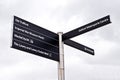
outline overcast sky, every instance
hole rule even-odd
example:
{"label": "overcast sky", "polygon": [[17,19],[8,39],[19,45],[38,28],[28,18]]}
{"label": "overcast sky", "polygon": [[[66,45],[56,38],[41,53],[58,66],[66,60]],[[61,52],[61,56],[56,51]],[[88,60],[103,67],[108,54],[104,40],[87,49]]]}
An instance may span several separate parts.
{"label": "overcast sky", "polygon": [[10,48],[11,44],[13,23],[13,17],[14,15],[24,19],[28,21],[43,27],[43,28],[47,29],[56,33],[60,31],[64,33],[79,27],[83,25],[103,17],[107,15],[110,15],[111,21],[112,23],[103,27],[76,37],[71,39],[73,40],[90,47],[94,49],[95,51],[95,56],[92,56],[86,53],[65,45],[64,44],[65,62],[65,76],[66,80],[120,80],[120,35],[119,37],[120,31],[120,1],[118,0],[0,0],[0,80],[57,80],[58,78],[57,70],[58,68],[58,64],[56,61],[50,60],[45,58],[30,54],[25,52]]}

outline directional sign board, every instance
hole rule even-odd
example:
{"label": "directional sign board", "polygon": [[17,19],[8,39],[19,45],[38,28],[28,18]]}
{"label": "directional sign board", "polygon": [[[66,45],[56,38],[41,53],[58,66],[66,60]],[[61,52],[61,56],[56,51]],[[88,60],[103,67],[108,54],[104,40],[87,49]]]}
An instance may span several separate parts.
{"label": "directional sign board", "polygon": [[88,53],[89,54],[94,55],[94,50],[88,47],[83,45],[71,40],[65,40],[64,43],[70,46],[80,50]]}
{"label": "directional sign board", "polygon": [[[13,48],[27,52],[40,56],[47,58],[52,60],[59,61],[59,45],[58,36],[57,34],[43,28],[31,23],[27,21],[22,19],[15,16],[14,16],[13,33],[12,48]],[[102,18],[93,22],[76,29],[64,34],[63,35],[63,41],[65,44],[80,50],[88,53],[94,55],[94,50],[88,47],[71,40],[68,40],[71,38],[76,36],[87,32],[103,26],[108,24],[111,23],[109,14],[108,16]]]}
{"label": "directional sign board", "polygon": [[12,48],[13,48],[27,52],[37,55],[47,58],[52,60],[59,61],[59,47],[57,37],[58,39],[58,35],[53,33],[54,32],[49,31],[38,26],[22,19],[15,16],[14,17],[13,32]]}
{"label": "directional sign board", "polygon": [[63,41],[74,37],[78,35],[82,34],[95,29],[101,27],[110,23],[111,23],[109,14],[108,16],[106,16],[102,18],[88,24],[83,26],[71,31],[64,34],[63,35]]}

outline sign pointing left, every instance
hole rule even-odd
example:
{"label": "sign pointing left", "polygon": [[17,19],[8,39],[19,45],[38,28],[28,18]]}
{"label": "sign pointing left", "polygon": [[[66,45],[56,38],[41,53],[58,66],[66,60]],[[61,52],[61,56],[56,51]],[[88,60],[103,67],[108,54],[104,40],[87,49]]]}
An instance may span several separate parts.
{"label": "sign pointing left", "polygon": [[38,26],[22,19],[15,16],[14,17],[13,32],[12,48],[13,48],[27,52],[37,55],[47,58],[52,60],[59,61],[59,47],[57,38],[58,36],[52,32]]}

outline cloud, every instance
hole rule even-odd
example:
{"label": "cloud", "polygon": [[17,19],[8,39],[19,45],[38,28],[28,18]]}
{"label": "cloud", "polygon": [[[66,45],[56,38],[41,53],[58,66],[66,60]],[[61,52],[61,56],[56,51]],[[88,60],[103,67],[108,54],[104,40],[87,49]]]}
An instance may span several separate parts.
{"label": "cloud", "polygon": [[48,1],[50,0],[11,0],[13,1],[5,0],[1,0],[0,3],[0,57],[0,80],[34,80],[56,80],[57,78],[57,62],[50,60],[37,56],[24,52],[10,48],[12,30],[11,30],[13,22],[12,23],[13,17],[13,15],[15,15],[31,22],[41,26],[54,32],[56,32],[61,31],[66,32],[79,27],[83,25],[98,19],[105,16],[109,14],[111,18],[112,23],[108,25],[94,31],[92,31],[83,35],[81,35],[73,39],[79,43],[81,43],[94,49],[95,49],[95,56],[90,56],[87,54],[83,52],[67,46],[65,46],[65,67],[66,79],[71,80],[118,80],[120,79],[119,75],[120,67],[119,69],[120,62],[119,55],[120,50],[119,46],[120,42],[119,32],[120,34],[119,23],[120,19],[119,13],[120,15],[119,7],[120,1],[116,0],[117,1],[111,0],[100,0],[102,1],[94,0],[59,0],[61,1],[54,0]]}

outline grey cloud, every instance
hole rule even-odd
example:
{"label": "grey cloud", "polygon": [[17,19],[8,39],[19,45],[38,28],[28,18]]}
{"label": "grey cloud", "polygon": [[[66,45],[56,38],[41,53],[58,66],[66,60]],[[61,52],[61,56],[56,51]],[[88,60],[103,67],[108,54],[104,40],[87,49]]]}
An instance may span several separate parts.
{"label": "grey cloud", "polygon": [[[106,53],[103,48],[103,51],[94,53],[97,55],[98,54],[105,54],[102,56],[88,57],[85,58],[85,60],[89,63],[87,64],[100,65],[106,65],[106,66],[110,65],[111,67],[111,65],[118,66],[120,65],[120,61],[119,63],[120,57],[119,59],[120,53],[119,55],[120,50],[119,45],[117,45],[115,46],[107,52]],[[103,45],[104,45],[104,44],[103,43]],[[102,50],[102,49],[101,48],[101,50]]]}
{"label": "grey cloud", "polygon": [[[97,36],[102,40],[110,41],[111,43],[115,43],[116,45],[106,53],[106,49],[100,49],[104,51],[97,52],[95,53],[96,55],[92,57],[87,55],[82,55],[79,51],[69,48],[67,48],[65,55],[67,59],[65,68],[66,75],[66,79],[71,80],[108,80],[115,80],[115,78],[113,77],[116,76],[117,76],[116,80],[120,80],[119,79],[119,68],[116,69],[116,65],[117,66],[119,67],[120,63],[120,57],[119,59],[120,53],[119,55],[120,50],[119,46],[120,42],[120,38],[119,35],[120,31],[119,24],[120,19],[119,13],[120,15],[119,7],[120,1],[116,0],[88,0],[90,1],[84,0],[71,0],[64,6],[51,7],[52,3],[51,5],[48,0],[43,1],[33,0],[26,0],[28,1],[22,0],[15,0],[15,4],[11,2],[9,3],[5,0],[0,2],[0,54],[0,69],[4,69],[5,68],[9,70],[13,70],[13,73],[9,74],[5,77],[0,77],[1,80],[30,80],[56,80],[57,78],[57,66],[57,62],[54,64],[52,64],[52,61],[48,62],[50,61],[30,55],[27,53],[16,50],[11,49],[10,47],[10,43],[11,35],[10,37],[11,31],[13,14],[21,17],[22,18],[27,17],[25,16],[30,17],[29,19],[33,18],[34,17],[39,20],[43,16],[47,16],[47,18],[51,18],[48,20],[54,20],[60,24],[57,25],[61,24],[60,22],[66,23],[74,16],[76,16],[80,18],[82,17],[84,21],[82,24],[85,24],[89,22],[93,21],[109,14],[111,15],[111,18],[112,24],[106,26],[91,32],[85,34],[87,38],[85,39],[89,38],[87,36],[94,38],[95,42],[97,43],[97,39],[95,39],[96,35]],[[75,56],[72,62],[69,57],[75,55],[81,59],[76,63],[74,62],[76,58]],[[27,70],[26,66],[28,66],[29,67],[28,72],[23,70],[20,70],[22,69],[22,67]],[[69,25],[68,27],[61,26],[60,28],[64,28],[69,29]],[[15,75],[15,71],[14,67],[18,69],[17,73]],[[25,60],[27,65],[23,64],[20,65],[19,63],[23,63],[25,62]],[[100,47],[95,48],[96,51],[99,51],[99,48]],[[78,27],[80,26],[73,26],[73,28]],[[24,72],[20,72],[19,70],[23,71]],[[112,73],[115,75],[113,76],[112,77]],[[7,72],[6,74],[2,75],[6,76]],[[5,4],[6,1],[8,4]],[[45,23],[49,25],[47,22]],[[17,68],[20,66],[21,68]]]}

